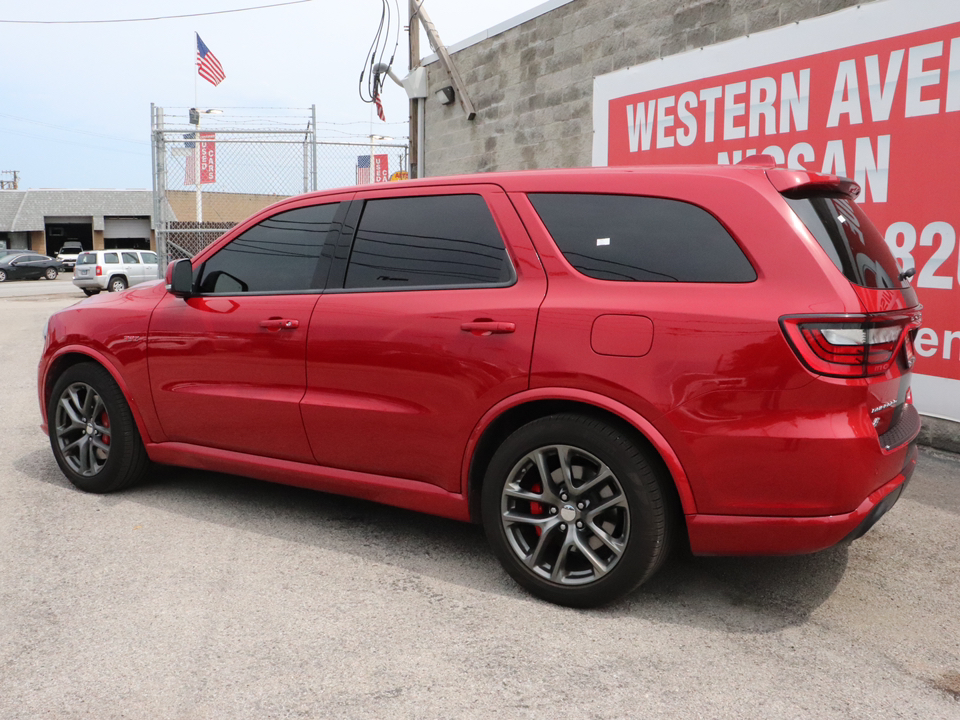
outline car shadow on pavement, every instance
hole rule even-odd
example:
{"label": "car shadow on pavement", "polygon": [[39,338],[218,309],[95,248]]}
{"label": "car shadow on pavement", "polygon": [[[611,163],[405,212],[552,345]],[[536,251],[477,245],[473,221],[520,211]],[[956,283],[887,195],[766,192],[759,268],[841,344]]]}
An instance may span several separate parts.
{"label": "car shadow on pavement", "polygon": [[[365,561],[382,563],[473,590],[536,603],[542,602],[528,595],[507,576],[494,557],[479,526],[347,497],[224,474],[165,466],[154,466],[145,482],[123,492],[98,497],[101,508],[134,502],[199,521],[361,557]],[[770,632],[804,623],[811,613],[829,598],[842,579],[848,562],[848,547],[842,545],[813,555],[769,558],[697,558],[678,550],[651,580],[625,598],[603,608],[585,611],[556,608],[557,612],[589,612],[615,616],[643,617],[650,621],[699,626],[743,633]],[[23,456],[12,465],[29,477],[76,492],[57,467],[46,448]]]}

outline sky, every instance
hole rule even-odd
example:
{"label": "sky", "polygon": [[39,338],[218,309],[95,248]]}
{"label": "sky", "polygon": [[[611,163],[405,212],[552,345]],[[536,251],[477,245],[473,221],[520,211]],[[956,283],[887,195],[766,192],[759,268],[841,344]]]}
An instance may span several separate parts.
{"label": "sky", "polygon": [[[380,122],[358,95],[359,74],[380,22],[383,0],[309,0],[295,4],[243,12],[144,22],[84,24],[20,24],[0,22],[0,42],[5,60],[0,76],[0,170],[19,170],[20,188],[150,188],[152,184],[150,149],[150,107],[224,109],[216,122],[229,123],[233,108],[297,108],[288,114],[306,118],[310,106],[316,103],[319,139],[362,141],[373,132],[403,141],[407,134],[408,102],[404,90],[387,80],[382,97],[387,123]],[[278,3],[285,0],[85,0],[34,0],[27,2],[0,0],[0,21],[113,20],[213,12]],[[424,6],[448,46],[539,5],[543,0],[485,0],[476,4],[455,0],[425,0]],[[196,76],[195,31],[219,60],[227,78],[217,87]],[[402,78],[407,71],[407,0],[388,0],[399,4],[400,30],[393,70]],[[431,54],[425,35],[421,39],[421,56]]]}

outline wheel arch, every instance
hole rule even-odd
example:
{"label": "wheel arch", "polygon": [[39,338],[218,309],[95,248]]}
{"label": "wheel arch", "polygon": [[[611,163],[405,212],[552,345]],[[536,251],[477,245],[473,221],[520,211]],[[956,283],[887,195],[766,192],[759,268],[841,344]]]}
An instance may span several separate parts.
{"label": "wheel arch", "polygon": [[89,348],[65,348],[49,361],[43,379],[42,411],[44,428],[49,432],[49,420],[47,412],[53,388],[60,376],[71,367],[86,362],[95,363],[107,371],[121,390],[134,418],[141,437],[145,443],[150,442],[151,436],[148,432],[139,408],[123,378],[108,358]]}
{"label": "wheel arch", "polygon": [[123,280],[127,288],[131,287],[130,286],[129,278],[123,273],[115,273],[110,276],[107,285],[108,292],[114,280],[119,278]]}
{"label": "wheel arch", "polygon": [[467,446],[462,471],[461,483],[468,503],[471,522],[480,522],[480,502],[483,479],[490,461],[499,445],[513,432],[524,424],[545,416],[566,412],[572,412],[596,418],[622,429],[649,450],[650,459],[661,464],[661,469],[673,482],[679,505],[685,515],[696,514],[695,500],[685,471],[677,455],[662,434],[647,420],[630,408],[612,399],[592,393],[562,388],[542,388],[507,398],[493,408],[481,419],[471,436]]}

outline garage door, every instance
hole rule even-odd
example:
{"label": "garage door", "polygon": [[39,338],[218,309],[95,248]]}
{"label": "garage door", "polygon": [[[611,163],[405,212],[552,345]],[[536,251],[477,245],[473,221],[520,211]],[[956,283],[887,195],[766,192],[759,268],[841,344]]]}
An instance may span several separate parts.
{"label": "garage door", "polygon": [[104,218],[104,239],[127,238],[136,238],[149,239],[150,235],[150,223],[149,218]]}

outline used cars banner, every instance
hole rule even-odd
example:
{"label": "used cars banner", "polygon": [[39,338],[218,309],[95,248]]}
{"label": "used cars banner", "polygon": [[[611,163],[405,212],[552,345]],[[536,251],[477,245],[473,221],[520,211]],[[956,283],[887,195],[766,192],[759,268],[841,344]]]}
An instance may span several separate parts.
{"label": "used cars banner", "polygon": [[924,307],[924,323],[916,339],[917,360],[913,388],[919,411],[960,422],[960,251],[957,240],[960,216],[956,179],[960,156],[960,4],[934,0],[884,0],[600,76],[594,82],[594,165],[735,163],[753,154],[767,154],[790,166],[855,178],[863,189],[858,201],[880,230],[903,269],[916,268],[912,282]]}

